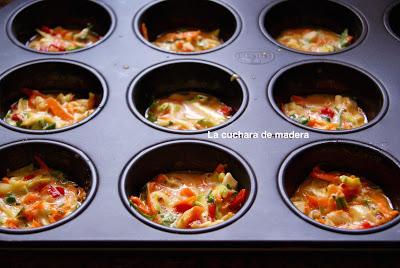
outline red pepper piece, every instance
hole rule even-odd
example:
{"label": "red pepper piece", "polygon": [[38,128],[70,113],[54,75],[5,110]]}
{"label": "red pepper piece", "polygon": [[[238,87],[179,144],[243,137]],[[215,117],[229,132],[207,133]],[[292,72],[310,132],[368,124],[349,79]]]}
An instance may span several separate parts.
{"label": "red pepper piece", "polygon": [[192,208],[194,203],[196,199],[196,196],[192,196],[188,198],[179,202],[180,203],[175,204],[174,208],[176,212],[181,213],[183,213],[188,210]]}
{"label": "red pepper piece", "polygon": [[321,110],[321,114],[330,117],[328,118],[333,118],[335,114],[335,113],[331,108],[327,107],[326,107]]}
{"label": "red pepper piece", "polygon": [[230,107],[226,105],[225,105],[220,108],[220,112],[226,116],[230,116],[232,113],[233,109]]}
{"label": "red pepper piece", "polygon": [[225,165],[221,164],[217,164],[219,165],[215,168],[215,172],[218,173],[224,173],[225,171]]}
{"label": "red pepper piece", "polygon": [[208,214],[212,221],[215,220],[216,210],[216,204],[210,204],[208,207]]}
{"label": "red pepper piece", "polygon": [[50,171],[50,169],[44,161],[37,155],[35,155],[34,158],[37,162],[39,165],[40,169],[41,169],[48,172]]}
{"label": "red pepper piece", "polygon": [[246,200],[247,194],[247,190],[245,189],[241,189],[234,199],[229,205],[229,208],[234,211],[236,211],[240,209]]}
{"label": "red pepper piece", "polygon": [[372,226],[368,221],[364,220],[361,225],[361,228],[364,229],[368,229],[372,227]]}
{"label": "red pepper piece", "polygon": [[66,195],[65,194],[65,189],[62,187],[57,187],[59,186],[55,187],[62,196]]}
{"label": "red pepper piece", "polygon": [[42,31],[49,34],[53,34],[53,30],[49,27],[47,26],[43,26],[39,29]]}
{"label": "red pepper piece", "polygon": [[13,115],[12,113],[11,119],[17,122],[21,122],[22,120],[21,116],[19,114],[15,113]]}
{"label": "red pepper piece", "polygon": [[30,174],[24,177],[24,180],[28,180],[32,179],[37,175],[33,173],[31,174]]}
{"label": "red pepper piece", "polygon": [[347,199],[350,199],[358,195],[361,191],[361,185],[359,186],[352,187],[346,184],[342,184],[341,186],[343,194],[344,194]]}
{"label": "red pepper piece", "polygon": [[54,187],[51,185],[49,185],[48,188],[48,192],[53,198],[57,198],[61,196],[62,195],[57,188],[62,188],[60,187]]}
{"label": "red pepper piece", "polygon": [[174,207],[176,211],[176,212],[181,213],[183,213],[188,210],[192,208],[193,206],[193,205],[185,203],[180,203],[182,204],[178,204]]}

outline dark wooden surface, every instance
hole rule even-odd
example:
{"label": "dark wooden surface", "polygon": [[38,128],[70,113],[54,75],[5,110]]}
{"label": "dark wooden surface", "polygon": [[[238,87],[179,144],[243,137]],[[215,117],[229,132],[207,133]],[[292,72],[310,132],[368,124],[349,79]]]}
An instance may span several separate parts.
{"label": "dark wooden surface", "polygon": [[217,253],[213,252],[186,253],[180,252],[145,252],[125,251],[121,252],[117,251],[100,251],[34,252],[28,251],[12,252],[2,251],[0,254],[0,267],[8,268],[17,267],[37,267],[41,268],[52,267],[62,268],[79,267],[113,268],[142,267],[204,267],[211,268],[234,267],[294,267],[298,268],[329,267],[339,268],[350,267],[354,268],[383,267],[387,268],[396,267],[400,267],[398,256],[399,252],[358,251],[340,252],[255,252],[257,253],[241,252],[227,253],[221,252]]}

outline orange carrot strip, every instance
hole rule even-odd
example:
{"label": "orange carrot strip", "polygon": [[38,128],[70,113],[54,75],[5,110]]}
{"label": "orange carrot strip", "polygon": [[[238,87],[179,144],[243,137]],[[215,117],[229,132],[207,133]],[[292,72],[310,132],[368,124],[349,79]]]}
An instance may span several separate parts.
{"label": "orange carrot strip", "polygon": [[148,31],[147,27],[145,23],[142,23],[141,26],[141,31],[143,35],[144,38],[148,41],[149,41]]}
{"label": "orange carrot strip", "polygon": [[310,175],[311,177],[333,183],[339,183],[340,181],[339,175],[332,173],[327,173],[321,170],[319,166],[315,166],[317,167],[314,167]]}
{"label": "orange carrot strip", "polygon": [[184,188],[180,191],[180,195],[183,196],[190,197],[195,195],[195,193],[189,188]]}
{"label": "orange carrot strip", "polygon": [[94,94],[90,94],[88,101],[88,109],[93,109],[95,108],[96,100],[96,96]]}
{"label": "orange carrot strip", "polygon": [[64,110],[64,109],[57,100],[52,97],[49,97],[46,101],[49,109],[54,115],[59,117],[64,120],[73,120],[73,116]]}
{"label": "orange carrot strip", "polygon": [[186,199],[176,203],[174,206],[175,210],[179,213],[182,213],[186,211],[187,210],[191,209],[193,206],[193,204],[196,200],[196,196],[192,196]]}
{"label": "orange carrot strip", "polygon": [[195,221],[200,220],[201,220],[201,215],[204,210],[204,208],[200,206],[194,206],[192,212],[189,218],[185,221],[184,226],[189,227],[189,225]]}
{"label": "orange carrot strip", "polygon": [[40,196],[36,193],[28,193],[24,198],[22,203],[25,204],[31,204],[39,200],[40,198]]}
{"label": "orange carrot strip", "polygon": [[313,120],[310,120],[307,124],[308,126],[313,127],[319,124],[318,123],[317,121],[312,119]]}
{"label": "orange carrot strip", "polygon": [[6,226],[9,228],[13,229],[17,229],[18,227],[18,220],[10,218],[11,219],[7,219],[6,222]]}
{"label": "orange carrot strip", "polygon": [[385,217],[387,217],[391,218],[398,215],[399,212],[390,208],[388,201],[383,195],[374,191],[370,191],[369,196],[376,204],[381,212],[383,213]]}
{"label": "orange carrot strip", "polygon": [[32,227],[35,228],[42,226],[38,221],[35,220],[37,219],[33,219],[32,222]]}
{"label": "orange carrot strip", "polygon": [[138,210],[144,214],[149,215],[154,215],[154,213],[150,210],[148,206],[141,201],[138,197],[132,196],[130,198],[131,203],[135,205]]}

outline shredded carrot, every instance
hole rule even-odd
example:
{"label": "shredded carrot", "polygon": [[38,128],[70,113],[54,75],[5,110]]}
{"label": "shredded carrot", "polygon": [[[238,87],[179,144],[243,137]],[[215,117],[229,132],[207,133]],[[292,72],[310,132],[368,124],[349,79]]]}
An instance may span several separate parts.
{"label": "shredded carrot", "polygon": [[180,191],[180,195],[183,196],[190,197],[195,195],[195,193],[189,188],[184,188]]}
{"label": "shredded carrot", "polygon": [[379,193],[374,191],[370,191],[369,193],[369,197],[375,202],[378,207],[380,212],[384,214],[385,217],[387,217],[391,218],[398,215],[399,212],[397,211],[392,210],[389,205],[388,201],[385,196]]}
{"label": "shredded carrot", "polygon": [[66,111],[64,109],[57,100],[52,97],[50,97],[46,99],[46,104],[47,102],[48,107],[52,114],[59,117],[64,120],[73,120],[73,116]]}
{"label": "shredded carrot", "polygon": [[152,215],[154,214],[144,202],[137,197],[131,196],[130,199],[131,202],[136,206],[138,210],[147,215]]}
{"label": "shredded carrot", "polygon": [[89,96],[88,103],[88,107],[89,111],[90,109],[94,109],[96,104],[96,96],[94,94],[90,94]]}
{"label": "shredded carrot", "polygon": [[315,166],[317,167],[314,167],[310,175],[311,177],[329,182],[334,183],[339,183],[340,181],[339,175],[337,174],[331,173],[327,173],[321,170],[319,166]]}
{"label": "shredded carrot", "polygon": [[142,23],[141,26],[141,31],[143,35],[144,39],[145,38],[148,42],[149,40],[148,30],[147,27],[145,23]]}
{"label": "shredded carrot", "polygon": [[37,219],[33,219],[32,222],[32,227],[35,228],[42,226],[38,221],[35,220]]}
{"label": "shredded carrot", "polygon": [[307,125],[311,127],[316,127],[314,126],[318,125],[318,121],[316,120],[311,119],[307,124]]}
{"label": "shredded carrot", "polygon": [[16,219],[10,218],[6,220],[6,224],[8,228],[14,229],[18,228],[18,220]]}
{"label": "shredded carrot", "polygon": [[40,196],[36,193],[29,193],[24,197],[23,202],[23,204],[31,204],[39,200],[40,200]]}

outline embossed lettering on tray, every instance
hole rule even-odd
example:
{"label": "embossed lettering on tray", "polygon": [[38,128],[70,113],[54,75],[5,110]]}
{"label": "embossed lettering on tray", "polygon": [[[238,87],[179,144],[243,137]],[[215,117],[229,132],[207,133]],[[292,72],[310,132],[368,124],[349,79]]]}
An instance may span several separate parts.
{"label": "embossed lettering on tray", "polygon": [[274,55],[272,52],[268,51],[240,51],[235,54],[235,58],[241,63],[255,65],[259,65],[268,63],[274,60]]}

